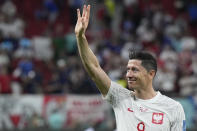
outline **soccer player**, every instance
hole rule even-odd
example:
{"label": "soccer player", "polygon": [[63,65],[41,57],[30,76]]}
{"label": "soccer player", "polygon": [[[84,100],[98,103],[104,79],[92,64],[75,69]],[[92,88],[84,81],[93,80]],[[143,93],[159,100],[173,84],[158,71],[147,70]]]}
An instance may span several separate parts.
{"label": "soccer player", "polygon": [[89,47],[88,42],[85,35],[85,32],[88,26],[90,13],[90,5],[84,5],[82,16],[78,8],[77,11],[78,18],[75,29],[76,36],[79,53],[83,64],[86,70],[102,94],[104,98],[111,104],[115,113],[116,120],[117,126],[117,131],[186,131],[185,116],[184,111],[181,104],[170,98],[161,94],[160,92],[153,89],[152,83],[157,71],[157,64],[156,60],[150,53],[142,52],[130,52],[129,56],[130,58],[128,62],[127,69],[126,77],[128,82],[128,89],[124,88],[116,82],[110,80],[110,79],[100,66],[98,61],[96,57]]}

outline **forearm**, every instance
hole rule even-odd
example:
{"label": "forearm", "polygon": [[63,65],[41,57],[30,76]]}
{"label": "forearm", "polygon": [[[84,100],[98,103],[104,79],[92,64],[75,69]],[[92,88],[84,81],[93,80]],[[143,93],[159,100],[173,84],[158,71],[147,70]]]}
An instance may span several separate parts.
{"label": "forearm", "polygon": [[88,73],[92,76],[94,74],[94,70],[97,70],[95,69],[100,67],[100,66],[98,61],[96,57],[90,48],[89,49],[88,42],[85,35],[79,35],[81,36],[76,36],[77,40],[77,44],[80,56],[83,64]]}
{"label": "forearm", "polygon": [[110,79],[104,71],[102,70],[96,57],[92,51],[89,47],[88,42],[85,36],[85,32],[87,28],[89,22],[90,6],[89,4],[87,8],[85,5],[83,9],[83,13],[81,16],[79,8],[77,11],[78,18],[77,23],[75,27],[75,31],[77,40],[77,44],[80,56],[83,64],[86,70],[92,79],[95,83],[98,88],[104,96],[106,95],[110,87],[111,81]]}

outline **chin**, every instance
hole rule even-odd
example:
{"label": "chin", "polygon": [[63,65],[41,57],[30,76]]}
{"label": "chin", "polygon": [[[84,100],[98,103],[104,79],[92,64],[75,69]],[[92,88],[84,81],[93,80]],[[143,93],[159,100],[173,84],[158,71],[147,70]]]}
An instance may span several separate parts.
{"label": "chin", "polygon": [[134,91],[135,87],[129,86],[128,85],[127,89],[133,91]]}

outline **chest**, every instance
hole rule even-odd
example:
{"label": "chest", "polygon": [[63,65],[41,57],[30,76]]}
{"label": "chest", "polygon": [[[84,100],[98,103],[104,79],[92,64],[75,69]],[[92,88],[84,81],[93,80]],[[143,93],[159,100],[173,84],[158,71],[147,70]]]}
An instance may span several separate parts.
{"label": "chest", "polygon": [[[118,109],[115,110],[115,114],[118,119],[117,120],[117,126],[119,123],[121,127],[125,126],[125,128],[132,129],[138,131],[166,131],[170,130],[170,121],[166,112],[159,107],[158,108],[154,108],[154,106],[146,106],[142,104],[137,104],[129,103],[125,102],[127,103],[121,105]],[[120,119],[125,121],[125,123],[121,123]]]}

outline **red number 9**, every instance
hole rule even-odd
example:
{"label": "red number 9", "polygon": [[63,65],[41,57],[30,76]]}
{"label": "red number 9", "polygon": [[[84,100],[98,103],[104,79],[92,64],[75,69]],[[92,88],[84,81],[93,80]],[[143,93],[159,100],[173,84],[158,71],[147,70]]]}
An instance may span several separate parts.
{"label": "red number 9", "polygon": [[143,122],[139,122],[141,123],[138,123],[137,128],[138,131],[145,131],[145,124]]}

